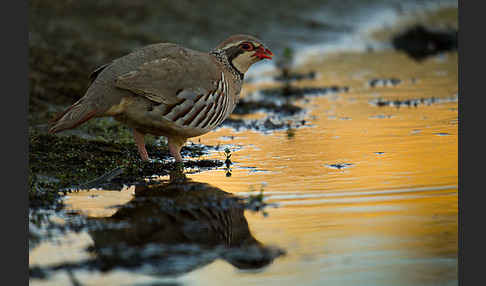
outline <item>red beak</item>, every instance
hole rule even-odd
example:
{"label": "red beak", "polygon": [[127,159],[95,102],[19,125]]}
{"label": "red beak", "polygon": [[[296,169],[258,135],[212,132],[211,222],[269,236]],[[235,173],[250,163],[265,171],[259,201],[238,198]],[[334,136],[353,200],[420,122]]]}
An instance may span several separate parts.
{"label": "red beak", "polygon": [[269,50],[263,47],[264,46],[259,46],[257,50],[255,52],[253,56],[255,56],[259,58],[260,60],[265,59],[272,59],[273,53]]}

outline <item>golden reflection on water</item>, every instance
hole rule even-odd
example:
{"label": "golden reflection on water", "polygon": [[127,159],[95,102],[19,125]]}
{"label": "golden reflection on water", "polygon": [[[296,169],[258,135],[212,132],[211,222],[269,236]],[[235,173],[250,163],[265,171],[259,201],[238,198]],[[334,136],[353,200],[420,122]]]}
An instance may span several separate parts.
{"label": "golden reflection on water", "polygon": [[[256,238],[264,243],[280,245],[288,254],[260,273],[235,272],[230,265],[218,261],[186,275],[181,279],[195,285],[205,285],[204,281],[211,280],[213,285],[220,285],[230,282],[235,285],[266,281],[264,285],[278,284],[293,285],[320,285],[324,282],[352,285],[364,281],[378,285],[402,285],[437,283],[444,285],[457,282],[458,140],[458,104],[455,100],[416,107],[377,107],[369,102],[380,98],[389,99],[451,98],[457,94],[457,53],[451,53],[417,63],[394,51],[364,55],[342,54],[306,65],[303,71],[318,70],[318,80],[298,83],[303,86],[350,86],[348,93],[311,98],[309,103],[295,102],[310,109],[306,126],[295,130],[295,135],[289,138],[286,131],[277,131],[267,135],[252,131],[236,132],[225,127],[194,140],[203,144],[229,146],[232,150],[232,177],[226,177],[224,170],[208,171],[190,175],[193,180],[208,183],[227,192],[244,195],[255,189],[263,188],[268,201],[277,203],[281,207],[268,209],[269,216],[245,212],[250,228]],[[120,192],[96,192],[96,196],[85,193],[72,194],[67,201],[71,207],[91,216],[107,216],[116,211],[105,207],[128,202],[131,197],[130,189]],[[369,88],[366,84],[371,78],[389,78],[394,77],[403,80],[398,86]],[[335,169],[328,166],[339,163],[351,164],[347,168]],[[205,157],[224,160],[223,151]],[[252,91],[259,85],[247,85],[242,94]]]}
{"label": "golden reflection on water", "polygon": [[[191,176],[198,180],[207,181],[228,191],[247,193],[253,186],[256,190],[263,181],[269,201],[280,203],[280,209],[269,210],[269,218],[247,213],[247,218],[256,237],[270,243],[278,243],[290,253],[266,273],[279,277],[283,281],[300,281],[305,285],[320,285],[316,281],[338,282],[342,285],[352,285],[361,281],[374,282],[378,285],[395,285],[415,283],[455,283],[457,258],[458,109],[457,101],[413,107],[376,107],[369,102],[378,98],[388,99],[453,98],[457,93],[457,54],[447,54],[443,60],[434,59],[418,64],[399,54],[388,52],[374,56],[340,55],[326,60],[319,70],[323,79],[314,85],[346,84],[351,86],[349,93],[311,99],[309,104],[313,118],[309,123],[310,127],[296,130],[293,138],[288,138],[285,130],[264,136],[253,131],[234,133],[234,140],[220,140],[231,130],[223,129],[203,136],[200,141],[205,144],[231,144],[244,146],[234,153],[232,159],[238,166],[230,179],[213,172],[204,172]],[[394,87],[368,88],[362,84],[373,77],[382,78],[400,77],[402,83]],[[357,75],[346,76],[357,65],[363,66],[364,61],[369,70]],[[344,169],[331,169],[327,165],[350,162],[351,167]],[[198,273],[196,281],[209,274]],[[250,282],[240,278],[238,285]]]}

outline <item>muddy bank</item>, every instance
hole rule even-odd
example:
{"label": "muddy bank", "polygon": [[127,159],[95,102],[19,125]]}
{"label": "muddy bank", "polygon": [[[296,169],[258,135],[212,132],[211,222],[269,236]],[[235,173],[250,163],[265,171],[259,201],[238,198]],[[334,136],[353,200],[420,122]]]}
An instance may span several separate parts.
{"label": "muddy bank", "polygon": [[[119,189],[125,184],[132,184],[143,182],[145,178],[154,175],[165,175],[176,167],[170,158],[166,145],[147,144],[146,148],[152,159],[152,162],[142,162],[139,158],[138,152],[134,143],[110,142],[95,140],[89,140],[76,136],[57,136],[41,133],[31,130],[29,134],[29,180],[31,188],[29,195],[30,206],[40,206],[51,202],[70,189],[83,188],[92,188],[101,187]],[[194,144],[187,144],[181,151],[182,155],[196,158],[207,153],[211,146],[205,146]],[[223,161],[211,160],[196,160],[186,162],[185,166],[189,168],[215,168],[223,165]],[[99,177],[105,175],[105,180]],[[108,175],[116,170],[120,171]]]}

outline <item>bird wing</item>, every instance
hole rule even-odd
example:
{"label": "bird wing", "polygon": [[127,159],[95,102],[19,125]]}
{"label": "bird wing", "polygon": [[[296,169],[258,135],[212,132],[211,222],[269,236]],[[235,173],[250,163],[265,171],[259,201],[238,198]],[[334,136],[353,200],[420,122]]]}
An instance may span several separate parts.
{"label": "bird wing", "polygon": [[160,52],[154,57],[147,58],[129,71],[118,75],[115,79],[115,86],[119,88],[128,90],[134,93],[145,97],[155,102],[168,105],[177,103],[181,99],[177,98],[177,94],[184,90],[203,90],[207,92],[216,88],[217,82],[221,76],[220,68],[215,65],[207,54],[201,53],[175,46],[169,46]]}
{"label": "bird wing", "polygon": [[177,103],[177,83],[183,80],[184,73],[184,69],[176,60],[169,58],[162,58],[146,62],[145,62],[136,69],[118,76],[115,80],[115,86],[128,90],[134,93],[145,97],[157,103],[172,104]]}

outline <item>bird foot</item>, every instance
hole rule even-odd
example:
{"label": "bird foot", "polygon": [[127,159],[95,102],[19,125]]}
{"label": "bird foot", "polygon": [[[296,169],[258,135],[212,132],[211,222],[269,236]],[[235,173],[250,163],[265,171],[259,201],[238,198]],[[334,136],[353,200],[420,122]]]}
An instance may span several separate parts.
{"label": "bird foot", "polygon": [[151,160],[150,159],[147,152],[144,141],[144,134],[141,133],[134,129],[133,130],[133,134],[135,142],[136,143],[139,154],[143,162],[144,161],[148,162]]}
{"label": "bird foot", "polygon": [[181,150],[184,143],[185,143],[185,139],[175,138],[171,138],[168,138],[168,148],[170,153],[174,158],[177,164],[178,163],[183,163],[182,157],[180,153]]}

